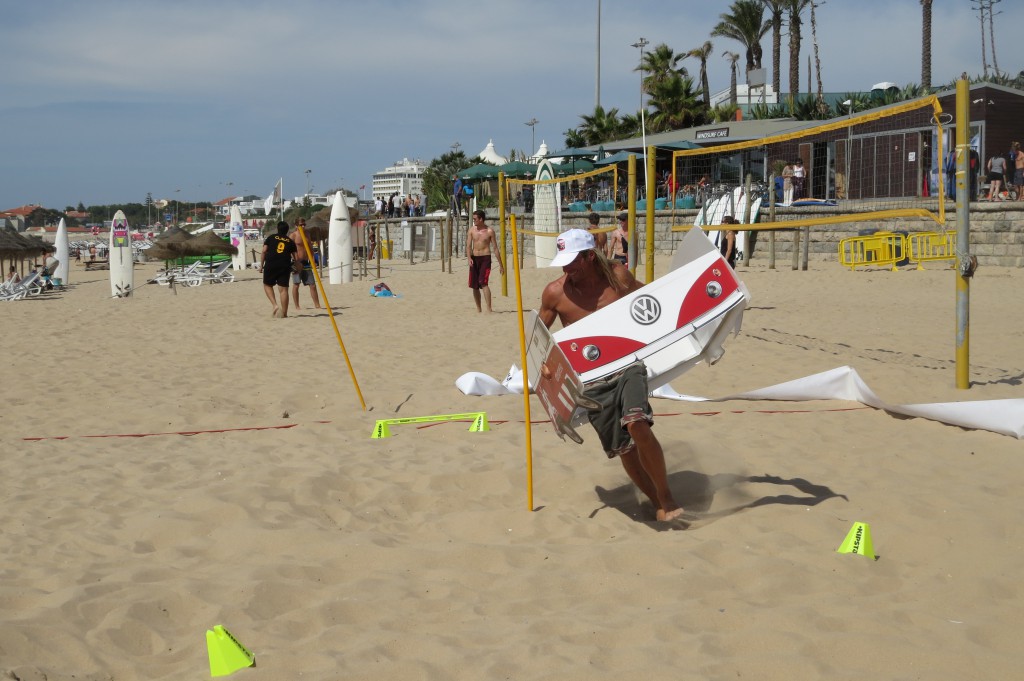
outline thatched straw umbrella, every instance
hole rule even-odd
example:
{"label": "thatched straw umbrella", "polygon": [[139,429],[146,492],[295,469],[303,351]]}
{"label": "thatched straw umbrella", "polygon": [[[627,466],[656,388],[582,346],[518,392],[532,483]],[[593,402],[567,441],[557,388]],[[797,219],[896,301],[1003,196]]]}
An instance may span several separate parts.
{"label": "thatched straw umbrella", "polygon": [[[229,243],[224,239],[218,236],[211,230],[201,234],[178,245],[184,255],[200,256],[227,255],[233,255],[237,253],[237,248]],[[213,270],[213,260],[211,256],[209,266]]]}

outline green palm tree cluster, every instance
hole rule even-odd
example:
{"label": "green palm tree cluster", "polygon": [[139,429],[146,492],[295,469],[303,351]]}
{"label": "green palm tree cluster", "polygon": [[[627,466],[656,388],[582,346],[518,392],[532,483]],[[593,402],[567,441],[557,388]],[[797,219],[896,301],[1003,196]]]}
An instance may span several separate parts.
{"label": "green palm tree cluster", "polygon": [[[777,105],[758,104],[752,107],[747,117],[756,119],[791,118],[798,120],[819,120],[848,115],[849,107],[843,105],[829,106],[820,96],[821,85],[819,76],[818,95],[800,93],[800,55],[804,14],[823,4],[823,0],[735,0],[710,33],[712,38],[723,38],[741,46],[746,72],[762,68],[762,39],[770,33],[772,49],[772,86],[776,93],[781,92],[782,56],[782,39],[784,28],[788,33],[788,99]],[[741,54],[727,50],[721,55],[731,62],[730,104],[709,108],[710,92],[707,76],[707,61],[713,53],[713,42],[709,40],[697,47],[678,54],[666,44],[660,44],[644,54],[636,70],[642,73],[643,116],[647,132],[653,133],[734,119],[736,112],[736,66]],[[620,116],[618,109],[605,110],[598,105],[592,114],[582,115],[580,124],[565,131],[566,147],[581,147],[641,136],[641,112]],[[923,96],[931,92],[931,18],[932,0],[919,0],[922,10],[922,85],[908,84],[897,92],[887,92],[881,100],[859,93],[847,93],[845,98],[852,102],[854,112]],[[1023,71],[1016,76],[1001,74],[970,78],[971,83],[984,81],[1024,89]],[[681,63],[687,57],[700,61],[700,74],[696,84]],[[812,36],[816,34],[813,12],[810,12]],[[955,87],[955,80],[945,87]]]}

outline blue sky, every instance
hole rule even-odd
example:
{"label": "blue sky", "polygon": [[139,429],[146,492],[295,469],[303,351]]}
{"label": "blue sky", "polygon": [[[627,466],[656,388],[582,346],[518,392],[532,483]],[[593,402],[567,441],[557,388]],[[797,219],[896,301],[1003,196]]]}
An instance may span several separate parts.
{"label": "blue sky", "polygon": [[[143,202],[148,191],[156,198],[207,201],[247,193],[267,195],[282,176],[287,197],[303,194],[308,180],[314,191],[370,186],[372,174],[405,157],[432,160],[458,143],[471,156],[493,141],[500,154],[531,147],[530,119],[537,118],[536,141],[560,149],[564,133],[595,105],[597,0],[457,0],[407,1],[293,0],[287,3],[245,0],[114,1],[0,0],[0,150],[0,210],[34,202],[59,210],[68,205]],[[920,6],[918,0],[830,0],[817,10],[824,90],[836,92],[867,90],[877,81],[920,82]],[[640,36],[682,52],[702,45],[729,4],[726,0],[602,0],[601,104],[634,113],[639,105],[638,51],[631,46]],[[962,72],[981,74],[980,26],[970,0],[934,0],[932,84],[946,84]],[[1024,68],[1011,26],[1024,26],[1024,1],[1001,2],[996,31],[999,67],[1012,74]],[[717,37],[708,69],[713,92],[728,87],[729,71],[723,51],[743,52],[739,45]],[[809,16],[804,24],[801,83],[806,88],[806,59],[812,53]],[[763,43],[765,67],[771,64],[770,35]],[[697,60],[686,59],[690,73],[700,72]]]}

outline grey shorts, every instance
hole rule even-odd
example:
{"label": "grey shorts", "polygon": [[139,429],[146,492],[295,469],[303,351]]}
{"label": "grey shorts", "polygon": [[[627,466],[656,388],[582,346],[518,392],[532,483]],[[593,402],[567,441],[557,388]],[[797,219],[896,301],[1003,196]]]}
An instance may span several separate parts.
{"label": "grey shorts", "polygon": [[291,282],[295,285],[307,285],[311,286],[315,284],[315,280],[314,275],[311,269],[304,269],[298,273],[292,272]]}
{"label": "grey shorts", "polygon": [[627,452],[633,445],[633,441],[627,430],[627,424],[641,420],[653,425],[653,414],[648,399],[648,384],[645,365],[641,362],[637,362],[608,378],[588,384],[584,394],[602,405],[602,409],[588,411],[588,419],[598,434],[603,448],[609,458],[613,458]]}

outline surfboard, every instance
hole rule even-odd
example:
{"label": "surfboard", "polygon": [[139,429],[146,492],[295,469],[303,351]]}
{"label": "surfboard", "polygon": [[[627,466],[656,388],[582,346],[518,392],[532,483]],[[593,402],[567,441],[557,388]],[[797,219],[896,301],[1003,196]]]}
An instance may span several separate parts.
{"label": "surfboard", "polygon": [[128,222],[123,211],[118,210],[113,218],[109,236],[108,256],[109,262],[109,274],[112,297],[123,298],[131,297],[133,290],[133,252]]}
{"label": "surfboard", "polygon": [[671,271],[656,280],[586,317],[555,332],[553,337],[584,385],[615,373],[641,359],[646,365],[650,390],[655,390],[702,361],[715,364],[724,352],[723,344],[730,333],[738,333],[749,298],[749,292],[701,229],[688,231],[674,257]]}
{"label": "surfboard", "polygon": [[711,224],[711,217],[715,212],[717,203],[720,199],[713,199],[709,201],[706,201],[699,211],[694,221],[694,227],[699,227]]}
{"label": "surfboard", "polygon": [[230,244],[238,249],[238,252],[232,256],[232,266],[234,270],[244,270],[247,265],[247,254],[245,242],[244,226],[240,209],[236,204],[230,208],[229,226]]}
{"label": "surfboard", "polygon": [[52,278],[58,280],[60,284],[65,286],[68,284],[70,249],[69,237],[64,217],[61,218],[58,225],[56,234],[55,243],[56,248],[55,257],[58,261],[58,265]]}
{"label": "surfboard", "polygon": [[329,281],[332,285],[352,282],[353,275],[352,260],[352,228],[348,206],[343,193],[339,190],[335,195],[330,215],[328,234],[328,253]]}
{"label": "surfboard", "polygon": [[[560,183],[534,185],[534,231],[551,233],[551,236],[534,236],[535,260],[536,267],[548,267],[555,256],[557,235],[562,232],[561,209],[561,198]],[[549,180],[554,178],[554,172],[550,161],[544,159],[539,165],[535,176],[535,180]]]}

